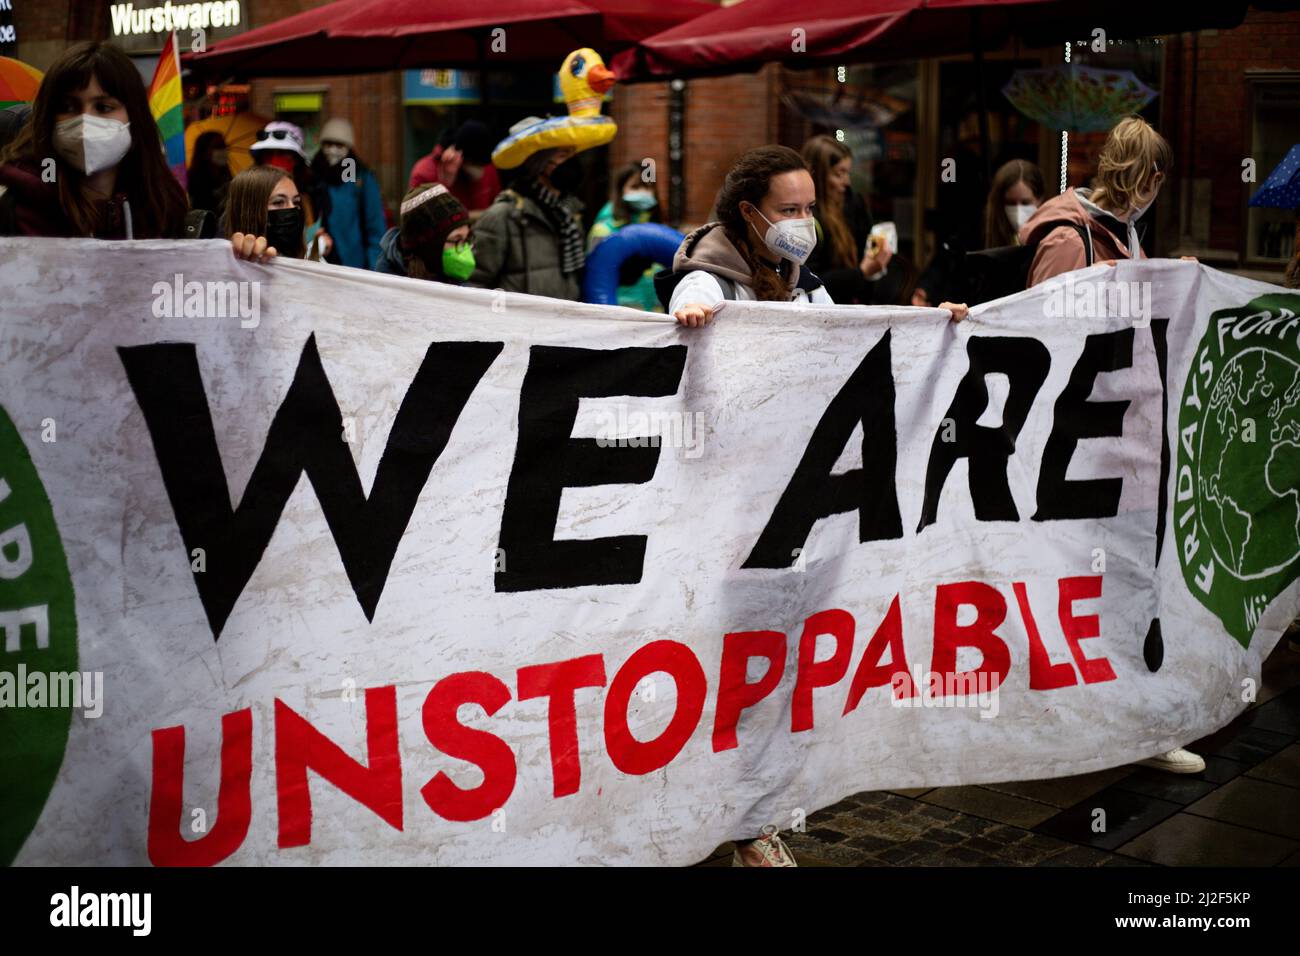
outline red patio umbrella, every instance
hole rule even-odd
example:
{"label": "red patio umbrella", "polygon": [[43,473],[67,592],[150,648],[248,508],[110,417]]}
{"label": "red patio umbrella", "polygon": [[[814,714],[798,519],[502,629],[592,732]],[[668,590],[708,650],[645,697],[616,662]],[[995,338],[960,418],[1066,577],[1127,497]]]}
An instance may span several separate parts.
{"label": "red patio umbrella", "polygon": [[536,63],[554,67],[570,50],[589,45],[610,53],[717,7],[702,0],[539,0],[441,0],[338,0],[216,43],[206,52],[183,55],[184,65],[208,75],[279,76],[371,72],[420,67],[480,68],[497,63]]}
{"label": "red patio umbrella", "polygon": [[1123,0],[821,0],[811,4],[779,0],[743,0],[647,38],[615,57],[611,65],[623,81],[736,73],[777,61],[793,69],[854,62],[901,60],[972,52],[999,46],[1014,34],[1033,46],[1071,39],[1088,41],[1099,27],[1110,37],[1150,36],[1204,28],[1230,28],[1242,22],[1248,3],[1243,0],[1221,0],[1213,5],[1183,4],[1174,7]]}

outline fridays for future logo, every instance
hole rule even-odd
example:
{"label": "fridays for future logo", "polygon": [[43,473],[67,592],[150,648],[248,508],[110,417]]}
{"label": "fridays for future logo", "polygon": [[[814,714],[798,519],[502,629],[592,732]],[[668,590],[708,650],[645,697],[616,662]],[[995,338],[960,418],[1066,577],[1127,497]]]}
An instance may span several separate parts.
{"label": "fridays for future logo", "polygon": [[1188,374],[1180,407],[1174,511],[1174,525],[1181,568],[1189,589],[1243,647],[1247,645],[1265,607],[1300,574],[1300,295],[1264,295],[1238,308],[1214,311]]}

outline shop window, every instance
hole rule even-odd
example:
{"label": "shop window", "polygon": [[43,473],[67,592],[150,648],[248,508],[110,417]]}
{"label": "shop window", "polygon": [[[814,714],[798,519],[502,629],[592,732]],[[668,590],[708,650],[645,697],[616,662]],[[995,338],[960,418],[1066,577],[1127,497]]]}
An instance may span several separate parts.
{"label": "shop window", "polygon": [[[1255,182],[1247,184],[1248,196],[1256,193],[1269,174],[1281,163],[1292,146],[1300,142],[1300,78],[1250,78],[1251,102],[1248,154],[1255,162]],[[1248,260],[1271,265],[1284,262],[1292,256],[1297,211],[1247,206],[1245,253]]]}
{"label": "shop window", "polygon": [[916,105],[918,90],[918,64],[914,61],[896,64],[848,65],[817,70],[784,72],[779,123],[779,140],[797,149],[811,136],[821,134],[835,136],[853,153],[851,188],[866,201],[875,222],[894,221],[899,235],[899,252],[910,259],[915,239],[913,232],[917,153]]}

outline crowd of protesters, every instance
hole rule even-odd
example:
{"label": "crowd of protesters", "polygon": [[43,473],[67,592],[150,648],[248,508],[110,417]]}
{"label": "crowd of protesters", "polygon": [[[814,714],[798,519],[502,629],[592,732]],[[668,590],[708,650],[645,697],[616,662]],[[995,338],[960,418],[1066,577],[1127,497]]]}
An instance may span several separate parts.
{"label": "crowd of protesters", "polygon": [[[631,226],[662,220],[656,187],[635,163],[614,175],[609,199],[584,230],[579,142],[558,145],[538,133],[547,122],[531,116],[512,127],[506,139],[513,157],[504,189],[489,127],[471,119],[413,167],[397,224],[389,229],[377,178],[357,154],[354,130],[346,119],[329,119],[321,129],[319,150],[309,160],[303,130],[289,122],[270,122],[249,149],[255,165],[232,177],[225,140],[209,131],[193,147],[186,194],[166,164],[141,77],[129,58],[111,43],[82,43],[69,48],[47,72],[31,109],[0,112],[0,235],[126,240],[220,235],[241,259],[306,258],[405,277],[578,300],[587,253]],[[937,304],[961,321],[980,278],[956,241],[946,242],[916,282],[890,283],[893,248],[850,183],[852,154],[832,136],[814,136],[799,152],[781,145],[759,145],[740,156],[721,183],[712,219],[685,235],[666,269],[641,256],[630,256],[619,270],[619,304],[666,312],[684,327],[707,325],[725,300],[857,304]],[[996,170],[984,205],[983,236],[988,258],[1022,263],[1005,295],[1098,262],[1144,257],[1137,223],[1155,200],[1175,160],[1167,142],[1141,118],[1129,116],[1113,128],[1099,156],[1093,185],[1049,198],[1035,164],[1015,159]],[[793,865],[789,851],[774,833],[737,844],[736,863],[757,866]],[[1180,749],[1144,762],[1174,772],[1198,772],[1206,766],[1199,756]],[[1299,259],[1285,273],[1291,287],[1300,281]]]}
{"label": "crowd of protesters", "polygon": [[[346,118],[325,121],[311,157],[302,128],[281,120],[268,123],[248,150],[255,165],[232,177],[229,148],[219,132],[205,131],[192,145],[187,190],[176,182],[161,155],[142,80],[128,57],[112,44],[91,42],[73,45],[50,67],[33,105],[0,112],[0,234],[116,239],[227,236],[240,254],[293,256],[401,275],[578,300],[587,254],[629,226],[663,221],[655,183],[634,163],[613,175],[609,199],[588,223],[578,192],[584,174],[576,155],[587,147],[532,134],[548,124],[534,116],[517,123],[500,145],[484,122],[467,120],[412,166],[398,222],[388,222],[378,178],[357,153],[355,131]],[[726,298],[946,307],[961,319],[965,302],[991,297],[977,274],[979,263],[956,237],[940,237],[938,252],[923,270],[890,269],[895,249],[873,222],[869,203],[850,186],[853,157],[843,142],[818,134],[799,151],[762,145],[742,155],[722,180],[711,220],[685,236],[670,264],[631,254],[619,267],[617,302],[637,309],[668,312],[684,325],[703,324]],[[1039,168],[1021,158],[1005,163],[991,179],[981,223],[984,249],[1022,263],[1020,289],[1094,263],[1143,256],[1137,224],[1158,193],[1174,161],[1167,143],[1146,121],[1131,116],[1117,123],[1101,151],[1093,184],[1048,198]],[[512,169],[499,169],[492,154],[512,142]],[[1300,257],[1285,271],[1287,284],[1300,282]]]}

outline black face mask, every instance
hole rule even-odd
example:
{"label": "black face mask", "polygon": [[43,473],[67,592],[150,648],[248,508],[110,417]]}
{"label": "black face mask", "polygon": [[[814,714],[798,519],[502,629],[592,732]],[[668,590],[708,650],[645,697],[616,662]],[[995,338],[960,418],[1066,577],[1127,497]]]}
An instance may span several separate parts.
{"label": "black face mask", "polygon": [[302,239],[304,218],[301,206],[268,210],[267,218],[266,237],[269,245],[274,246],[278,254],[296,258]]}
{"label": "black face mask", "polygon": [[582,181],[583,175],[582,165],[573,158],[560,164],[548,177],[553,187],[561,193],[572,193]]}

